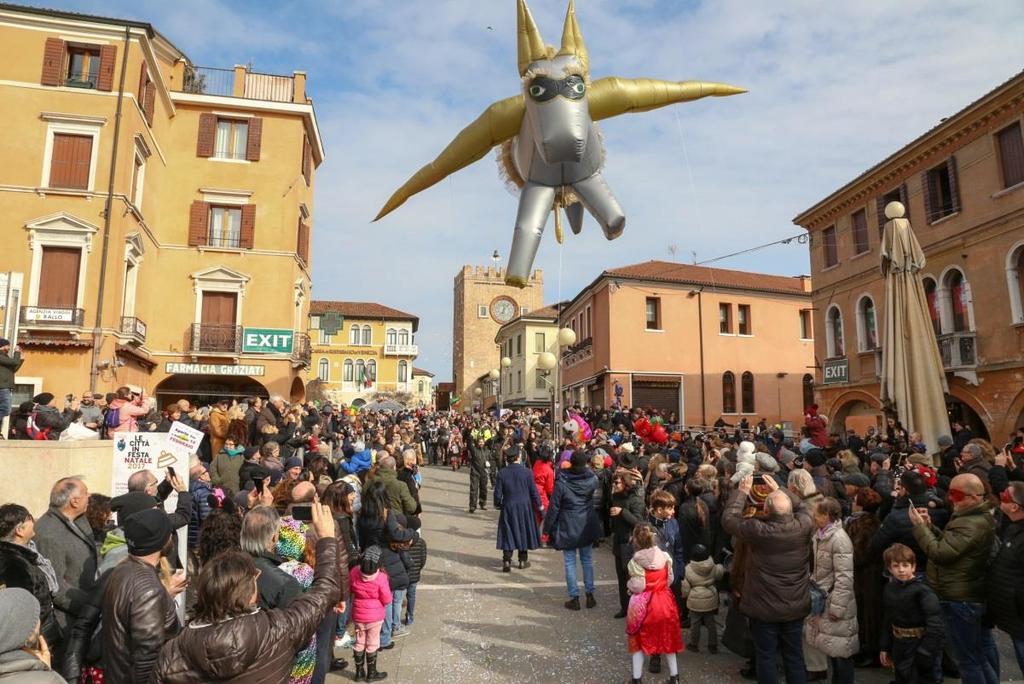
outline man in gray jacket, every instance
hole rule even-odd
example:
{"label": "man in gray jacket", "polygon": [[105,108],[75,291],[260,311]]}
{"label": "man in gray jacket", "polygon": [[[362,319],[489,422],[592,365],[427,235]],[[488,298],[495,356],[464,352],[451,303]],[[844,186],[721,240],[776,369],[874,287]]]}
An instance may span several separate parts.
{"label": "man in gray jacket", "polygon": [[755,650],[756,671],[758,684],[774,684],[778,682],[777,655],[781,650],[787,684],[804,684],[807,680],[802,649],[803,620],[810,613],[809,574],[811,539],[814,524],[811,514],[805,505],[788,491],[779,489],[775,479],[767,476],[762,482],[772,491],[765,501],[765,516],[742,517],[753,485],[753,476],[748,475],[739,483],[722,514],[723,529],[749,550],[740,595],[739,610],[749,618]]}

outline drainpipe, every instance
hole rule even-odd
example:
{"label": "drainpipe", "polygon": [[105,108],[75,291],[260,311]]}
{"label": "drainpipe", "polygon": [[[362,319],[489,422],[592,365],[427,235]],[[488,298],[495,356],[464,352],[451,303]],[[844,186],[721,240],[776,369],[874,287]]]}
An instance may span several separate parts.
{"label": "drainpipe", "polygon": [[102,343],[103,304],[104,300],[110,234],[111,218],[122,112],[128,52],[130,41],[130,27],[126,25],[124,37],[118,95],[115,116],[115,122],[108,183],[104,209],[103,232],[95,321],[93,332],[93,345],[90,372],[90,392],[95,392],[99,373],[98,366]]}
{"label": "drainpipe", "polygon": [[699,288],[688,293],[690,297],[696,296],[698,301],[698,325],[700,366],[701,421],[702,429],[706,429],[708,424],[707,420],[706,411],[705,364],[703,326],[702,303],[702,294],[703,288]]}

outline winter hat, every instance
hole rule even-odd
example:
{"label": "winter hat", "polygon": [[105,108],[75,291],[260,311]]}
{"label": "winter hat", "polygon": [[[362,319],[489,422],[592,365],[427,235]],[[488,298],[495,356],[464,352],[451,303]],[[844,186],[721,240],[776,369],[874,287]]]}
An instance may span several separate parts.
{"label": "winter hat", "polygon": [[762,452],[755,453],[756,464],[761,470],[769,472],[777,472],[779,469],[779,465],[775,458],[770,455],[770,454]]}
{"label": "winter hat", "polygon": [[134,556],[144,556],[162,550],[173,530],[170,520],[164,511],[152,508],[140,511],[128,517],[122,525],[129,553]]}
{"label": "winter hat", "polygon": [[0,338],[0,347],[10,346],[10,342],[8,339],[4,338]]}
{"label": "winter hat", "polygon": [[360,440],[352,443],[352,448],[355,453],[360,453],[366,450],[365,442]]}
{"label": "winter hat", "polygon": [[619,447],[620,451],[631,454],[634,453],[634,445],[630,442],[626,442]]}
{"label": "winter hat", "polygon": [[783,447],[779,458],[779,462],[783,465],[788,465],[793,462],[797,459],[797,455],[792,451]]}
{"label": "winter hat", "polygon": [[842,480],[845,485],[854,486],[859,488],[864,487],[870,487],[870,480],[864,473],[850,473],[843,476]]}
{"label": "winter hat", "polygon": [[111,509],[117,516],[117,522],[119,526],[123,526],[128,517],[143,510],[152,509],[160,505],[160,501],[155,497],[144,492],[140,491],[134,491],[115,497],[111,502]]}
{"label": "winter hat", "polygon": [[732,484],[737,484],[746,477],[753,474],[755,469],[754,465],[744,462],[737,464],[736,470],[731,479]]}
{"label": "winter hat", "polygon": [[45,392],[38,394],[32,398],[32,403],[42,405],[47,405],[54,400],[54,396],[52,393]]}
{"label": "winter hat", "polygon": [[379,570],[382,556],[382,550],[380,546],[372,545],[363,550],[360,570],[364,576],[372,574]]}
{"label": "winter hat", "polygon": [[909,455],[907,459],[908,463],[915,465],[922,465],[930,467],[933,466],[932,457],[924,453],[916,452]]}
{"label": "winter hat", "polygon": [[757,461],[756,455],[754,453],[742,452],[738,452],[737,455],[737,460],[736,458],[738,464],[745,464],[756,467]]}
{"label": "winter hat", "polygon": [[706,560],[710,557],[710,553],[706,546],[702,544],[697,544],[692,547],[690,554],[690,561],[700,562]]}
{"label": "winter hat", "polygon": [[259,456],[259,447],[254,446],[244,447],[244,458],[247,460],[251,460]]}
{"label": "winter hat", "polygon": [[736,458],[737,462],[741,462],[745,454],[754,455],[756,447],[752,442],[744,440],[746,441],[741,441],[736,451]]}
{"label": "winter hat", "polygon": [[310,527],[304,522],[288,517],[281,519],[278,535],[278,540],[275,551],[282,559],[301,561],[306,547],[306,536]]}
{"label": "winter hat", "polygon": [[939,447],[946,448],[950,447],[954,444],[952,438],[948,435],[942,435],[938,437],[937,442]]}
{"label": "winter hat", "polygon": [[288,470],[295,467],[303,468],[303,463],[301,458],[295,457],[290,457],[285,463],[284,469]]}
{"label": "winter hat", "polygon": [[24,646],[35,630],[40,621],[40,603],[28,590],[13,587],[0,590],[0,615],[5,616],[0,623],[0,653],[6,653],[17,650]]}

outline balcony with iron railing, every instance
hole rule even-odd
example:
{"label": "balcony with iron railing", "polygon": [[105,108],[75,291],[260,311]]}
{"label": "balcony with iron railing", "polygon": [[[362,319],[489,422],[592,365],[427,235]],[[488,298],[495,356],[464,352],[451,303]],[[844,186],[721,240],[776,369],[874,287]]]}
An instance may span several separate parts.
{"label": "balcony with iron railing", "polygon": [[305,84],[306,77],[305,72],[297,71],[290,75],[269,74],[256,72],[245,66],[237,65],[231,69],[197,66],[180,61],[175,67],[172,90],[188,94],[230,97],[277,102],[307,104]]}
{"label": "balcony with iron railing", "polygon": [[139,318],[135,317],[121,317],[121,324],[120,326],[121,334],[127,336],[140,343],[145,343],[146,339],[147,327],[146,323]]}
{"label": "balcony with iron railing", "polygon": [[26,328],[37,327],[81,327],[84,323],[84,310],[79,308],[36,306],[23,306],[20,310],[19,323]]}
{"label": "balcony with iron railing", "polygon": [[418,356],[418,345],[412,344],[384,344],[384,356]]}
{"label": "balcony with iron railing", "polygon": [[956,332],[940,335],[937,340],[944,368],[948,371],[972,370],[977,367],[976,333],[971,331]]}
{"label": "balcony with iron railing", "polygon": [[293,348],[291,357],[293,365],[297,367],[307,367],[311,364],[312,348],[310,336],[305,333],[297,333],[294,334]]}
{"label": "balcony with iron railing", "polygon": [[189,326],[186,336],[186,344],[189,352],[196,353],[241,354],[242,326],[226,324],[205,324],[197,323]]}

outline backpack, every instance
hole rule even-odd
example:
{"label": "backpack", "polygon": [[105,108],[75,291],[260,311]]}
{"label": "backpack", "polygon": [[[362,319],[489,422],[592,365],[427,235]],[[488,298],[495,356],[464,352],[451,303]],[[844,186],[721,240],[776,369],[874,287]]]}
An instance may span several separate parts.
{"label": "backpack", "polygon": [[49,439],[48,436],[52,428],[40,428],[37,422],[38,418],[38,412],[33,411],[28,417],[26,423],[26,433],[31,440],[45,441]]}
{"label": "backpack", "polygon": [[120,417],[120,409],[119,408],[108,407],[107,411],[104,418],[104,426],[109,430],[113,430],[119,427],[121,422]]}

